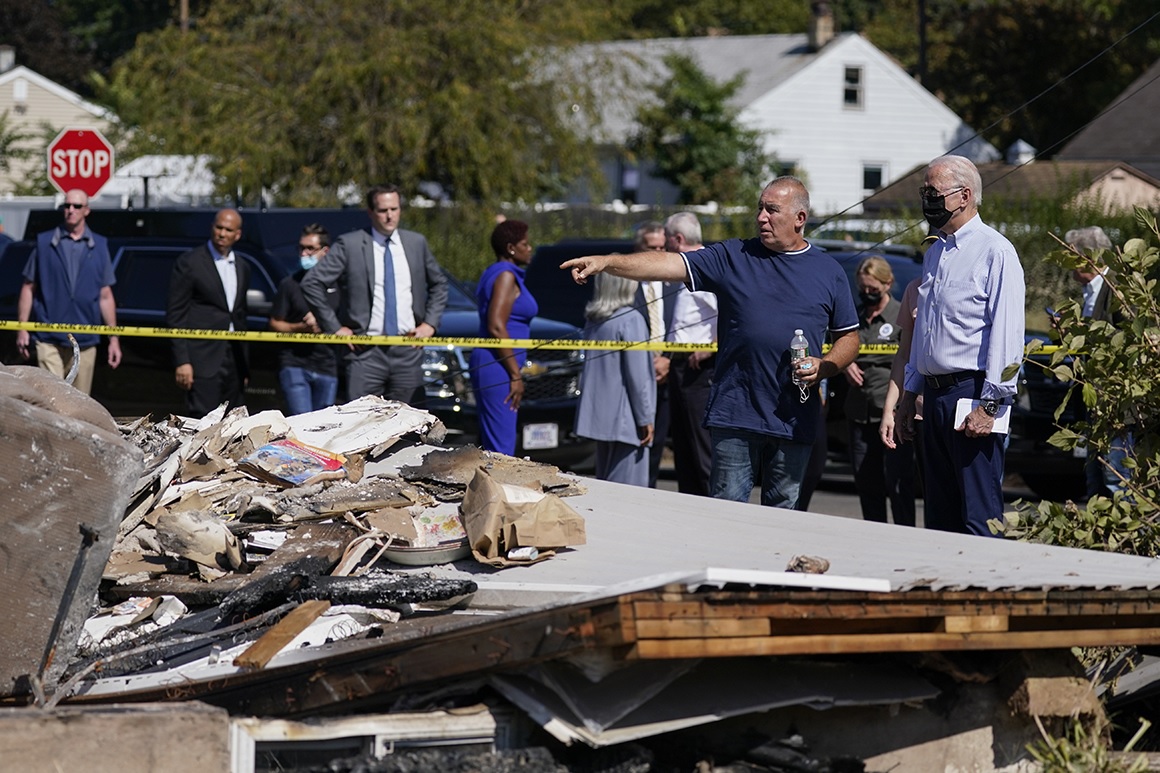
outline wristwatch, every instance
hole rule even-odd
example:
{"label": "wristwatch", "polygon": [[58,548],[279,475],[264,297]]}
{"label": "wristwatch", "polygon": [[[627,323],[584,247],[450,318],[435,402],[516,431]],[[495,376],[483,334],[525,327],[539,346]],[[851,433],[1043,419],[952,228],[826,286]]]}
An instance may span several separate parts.
{"label": "wristwatch", "polygon": [[1000,403],[995,400],[981,400],[980,405],[985,413],[989,416],[994,417],[998,414],[1000,407]]}

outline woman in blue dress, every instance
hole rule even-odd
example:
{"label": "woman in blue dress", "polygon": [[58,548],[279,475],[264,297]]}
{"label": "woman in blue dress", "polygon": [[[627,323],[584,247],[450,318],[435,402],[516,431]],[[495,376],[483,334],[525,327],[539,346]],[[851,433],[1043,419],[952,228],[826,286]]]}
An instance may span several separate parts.
{"label": "woman in blue dress", "polygon": [[[528,224],[515,220],[506,220],[497,225],[491,234],[491,244],[497,259],[479,278],[476,293],[480,318],[480,336],[501,339],[525,339],[529,337],[530,321],[538,313],[538,305],[524,285],[525,270],[531,260],[532,248],[527,238]],[[517,413],[524,391],[521,369],[526,361],[526,350],[507,348],[475,348],[470,357],[471,381],[477,404],[480,428],[480,445],[484,449],[513,455],[516,447]]]}

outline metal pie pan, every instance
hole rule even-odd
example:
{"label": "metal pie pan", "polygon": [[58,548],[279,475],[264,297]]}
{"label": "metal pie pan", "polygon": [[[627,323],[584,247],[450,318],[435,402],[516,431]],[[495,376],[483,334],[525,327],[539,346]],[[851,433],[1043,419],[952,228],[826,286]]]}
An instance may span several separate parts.
{"label": "metal pie pan", "polygon": [[446,542],[434,547],[416,547],[404,546],[388,548],[384,553],[384,557],[395,563],[412,566],[428,566],[449,563],[469,556],[471,551],[468,541],[464,539],[452,542]]}

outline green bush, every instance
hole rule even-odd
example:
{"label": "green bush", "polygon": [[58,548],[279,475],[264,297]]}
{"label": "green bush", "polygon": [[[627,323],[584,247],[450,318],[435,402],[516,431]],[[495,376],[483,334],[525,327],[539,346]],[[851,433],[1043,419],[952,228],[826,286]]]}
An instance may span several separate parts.
{"label": "green bush", "polygon": [[[1128,476],[1123,482],[1124,490],[1113,497],[1094,497],[1083,506],[1073,503],[1021,503],[1016,514],[997,527],[1013,537],[1054,544],[1148,556],[1160,555],[1160,331],[1160,306],[1156,298],[1157,276],[1160,271],[1160,235],[1154,215],[1138,208],[1135,219],[1148,238],[1128,238],[1120,249],[1095,257],[1110,268],[1104,280],[1111,290],[1113,321],[1084,319],[1078,299],[1058,303],[1061,346],[1048,360],[1025,358],[1024,367],[1044,367],[1070,386],[1056,414],[1057,422],[1067,401],[1079,390],[1087,411],[1084,420],[1060,429],[1048,440],[1053,445],[1067,451],[1085,445],[1090,456],[1102,458],[1113,444],[1130,428],[1134,446],[1127,462]],[[1093,260],[1069,248],[1048,253],[1047,259],[1065,272],[1079,267],[1098,268]],[[1042,344],[1029,344],[1026,355],[1036,354]]]}

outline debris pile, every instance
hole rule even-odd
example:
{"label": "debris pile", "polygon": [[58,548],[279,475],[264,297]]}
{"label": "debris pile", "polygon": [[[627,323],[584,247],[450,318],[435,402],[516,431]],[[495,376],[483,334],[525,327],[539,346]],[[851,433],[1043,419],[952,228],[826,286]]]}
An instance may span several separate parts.
{"label": "debris pile", "polygon": [[[913,769],[985,769],[1015,762],[1037,731],[1039,717],[1103,716],[1069,648],[1160,644],[1155,563],[1145,559],[916,530],[575,479],[552,467],[469,448],[437,449],[443,429],[431,414],[371,397],[304,416],[220,412],[201,421],[141,419],[121,428],[76,396],[54,402],[92,415],[63,414],[32,385],[0,369],[0,475],[10,499],[7,529],[0,541],[8,584],[0,599],[0,705],[62,707],[100,720],[107,708],[204,701],[225,717],[220,747],[252,759],[258,744],[372,736],[375,759],[393,742],[498,744],[529,717],[540,739],[612,753],[657,737],[656,750],[676,750],[675,737],[767,770],[837,769],[888,769],[909,758]],[[10,737],[23,737],[19,717],[55,714],[9,708]]]}
{"label": "debris pile", "polygon": [[96,679],[156,673],[195,662],[232,671],[264,668],[281,651],[382,635],[383,627],[428,609],[440,610],[462,602],[478,588],[472,580],[391,571],[392,563],[429,566],[471,555],[461,504],[477,476],[514,499],[551,502],[542,528],[517,504],[512,519],[489,503],[490,537],[473,527],[474,539],[536,551],[540,561],[562,547],[584,543],[583,520],[557,497],[584,492],[584,488],[552,467],[468,448],[446,451],[427,445],[442,439],[443,427],[430,413],[376,397],[365,397],[344,405],[289,418],[273,410],[250,416],[244,407],[225,413],[225,405],[202,420],[144,417],[121,427],[122,446],[142,459],[134,485],[123,479],[119,510],[107,528],[106,554],[95,611],[92,604],[96,584],[77,589],[73,615],[88,620],[54,679],[32,669],[5,694],[51,707]]}

